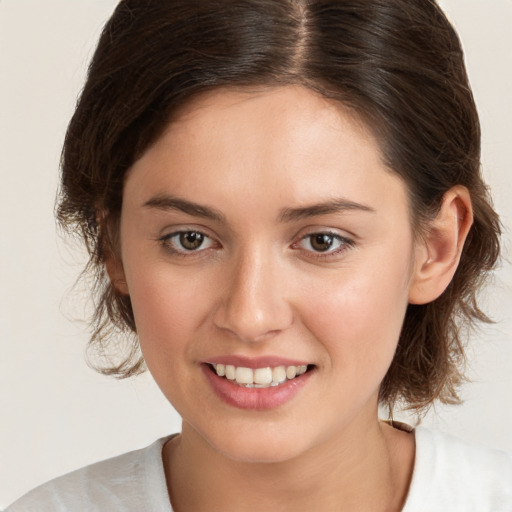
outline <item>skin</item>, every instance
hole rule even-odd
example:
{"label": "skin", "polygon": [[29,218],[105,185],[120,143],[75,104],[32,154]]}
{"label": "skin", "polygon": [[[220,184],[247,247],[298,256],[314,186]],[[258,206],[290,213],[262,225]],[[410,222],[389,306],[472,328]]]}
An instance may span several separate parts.
{"label": "skin", "polygon": [[[290,86],[256,91],[219,90],[201,97],[184,107],[157,142],[132,166],[125,183],[121,221],[120,259],[108,262],[109,274],[121,293],[130,294],[142,351],[155,381],[183,418],[183,434],[165,445],[163,458],[173,506],[177,512],[213,510],[317,510],[400,510],[406,497],[414,462],[414,436],[378,422],[378,390],[394,355],[407,304],[427,302],[442,293],[455,271],[463,241],[471,222],[469,195],[462,187],[450,191],[428,235],[420,240],[412,233],[406,184],[383,164],[377,141],[352,112],[303,88]],[[225,403],[212,390],[200,366],[211,358],[226,355],[286,357],[306,361],[313,369],[305,386],[286,404],[271,410],[244,410]],[[204,244],[188,253],[179,243],[178,231],[204,233]],[[333,244],[325,253],[314,249],[310,235],[331,232]],[[204,216],[204,211],[177,208],[169,203],[168,196],[213,210],[217,218]],[[335,201],[349,203],[353,207],[321,212],[303,209]],[[302,209],[300,215],[283,215],[291,209]]]}

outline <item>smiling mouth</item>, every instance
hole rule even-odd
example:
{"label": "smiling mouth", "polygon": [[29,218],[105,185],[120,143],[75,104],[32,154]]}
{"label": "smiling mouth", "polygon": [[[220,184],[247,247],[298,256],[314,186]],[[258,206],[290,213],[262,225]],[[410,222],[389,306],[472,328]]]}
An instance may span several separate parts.
{"label": "smiling mouth", "polygon": [[217,364],[208,364],[212,371],[216,373],[219,377],[224,378],[239,386],[247,388],[264,388],[275,387],[301,376],[312,369],[315,365],[283,366],[256,368],[255,369],[231,365]]}

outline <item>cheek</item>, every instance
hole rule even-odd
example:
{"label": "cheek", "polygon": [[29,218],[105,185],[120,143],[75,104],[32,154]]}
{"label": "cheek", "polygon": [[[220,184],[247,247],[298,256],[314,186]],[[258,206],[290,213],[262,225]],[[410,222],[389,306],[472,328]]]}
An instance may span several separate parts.
{"label": "cheek", "polygon": [[[127,281],[133,308],[136,325],[141,347],[148,364],[154,359],[156,363],[163,361],[171,362],[176,360],[176,351],[182,352],[187,350],[186,343],[202,326],[208,313],[208,293],[193,279],[184,279],[169,272],[168,265],[151,265],[134,262],[127,270]],[[130,273],[130,267],[137,270]]]}
{"label": "cheek", "polygon": [[350,363],[358,362],[364,367],[381,365],[387,370],[395,351],[407,307],[408,288],[404,278],[403,267],[387,268],[385,273],[380,266],[365,271],[343,272],[338,277],[327,280],[323,286],[311,286],[309,290],[318,290],[309,293],[303,302],[305,314],[303,320],[310,331],[314,333],[316,338],[326,345],[332,359],[337,358]]}
{"label": "cheek", "polygon": [[206,337],[201,335],[204,328],[208,309],[206,293],[200,293],[193,282],[169,274],[168,267],[165,272],[155,272],[151,270],[142,271],[127,277],[141,350],[148,368],[156,382],[169,401],[178,411],[186,411],[189,406],[188,402],[191,371],[196,371],[195,348],[199,339]]}

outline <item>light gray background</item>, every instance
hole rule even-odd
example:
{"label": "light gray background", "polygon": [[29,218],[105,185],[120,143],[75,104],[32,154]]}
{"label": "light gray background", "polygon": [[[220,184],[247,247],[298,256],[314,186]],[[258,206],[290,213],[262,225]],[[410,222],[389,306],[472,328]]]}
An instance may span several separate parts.
{"label": "light gray background", "polygon": [[[0,0],[0,245],[0,508],[41,482],[91,462],[146,445],[158,437],[179,430],[179,419],[148,375],[129,381],[116,381],[96,374],[84,364],[83,353],[87,338],[85,324],[70,319],[83,317],[84,301],[69,292],[84,262],[83,253],[60,240],[55,231],[53,209],[60,149],[67,124],[84,77],[85,69],[102,25],[117,3],[113,0]],[[505,224],[505,259],[487,296],[488,309],[498,323],[483,329],[472,342],[470,353],[470,374],[474,382],[464,388],[465,405],[451,409],[442,407],[426,418],[425,423],[485,444],[512,450],[512,268],[511,261],[512,193],[512,0],[443,0],[443,6],[458,29],[466,49],[467,63],[483,125],[483,157],[485,174],[494,192],[496,206]]]}

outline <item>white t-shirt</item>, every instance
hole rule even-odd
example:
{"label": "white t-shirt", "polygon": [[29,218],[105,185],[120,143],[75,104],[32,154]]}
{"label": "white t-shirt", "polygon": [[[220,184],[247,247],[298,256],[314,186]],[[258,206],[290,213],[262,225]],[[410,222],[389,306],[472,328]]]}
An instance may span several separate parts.
{"label": "white t-shirt", "polygon": [[[402,512],[512,512],[512,454],[485,448],[464,442],[450,436],[420,427],[415,430],[416,442],[416,456],[412,481],[407,500]],[[33,490],[7,508],[7,512],[172,512],[167,490],[162,458],[162,447],[169,438],[162,438],[148,447],[91,465],[51,481]]]}

